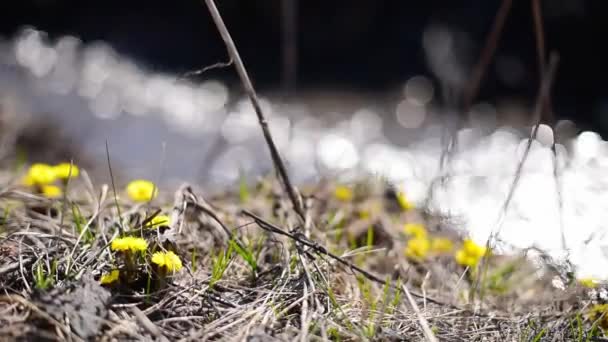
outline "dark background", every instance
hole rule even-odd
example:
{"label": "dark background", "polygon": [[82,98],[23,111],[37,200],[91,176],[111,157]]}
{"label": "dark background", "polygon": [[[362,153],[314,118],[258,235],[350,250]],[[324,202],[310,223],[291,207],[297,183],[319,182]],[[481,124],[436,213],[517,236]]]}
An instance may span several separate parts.
{"label": "dark background", "polygon": [[[469,34],[473,57],[477,56],[500,5],[498,0],[405,1],[400,0],[300,0],[298,7],[298,89],[330,86],[381,92],[401,84],[411,76],[422,73],[430,75],[422,46],[422,34],[430,23],[440,23]],[[0,5],[0,34],[11,37],[27,24],[48,32],[51,38],[69,34],[77,36],[85,42],[104,40],[121,53],[132,57],[152,70],[179,73],[227,60],[224,47],[202,1],[181,0],[175,1],[121,1],[29,0]],[[554,109],[558,117],[572,119],[583,128],[592,129],[607,137],[608,121],[602,118],[608,113],[608,93],[606,83],[608,55],[605,50],[608,34],[605,1],[561,0],[544,0],[543,4],[547,49],[559,51],[561,58],[553,94]],[[257,87],[263,90],[279,88],[281,77],[281,0],[217,0],[218,5]],[[538,89],[537,61],[529,0],[515,0],[497,54],[518,58],[524,67],[524,77],[514,84],[507,84],[497,76],[495,62],[483,82],[479,99],[492,100],[502,95],[520,96],[531,104]],[[213,70],[204,76],[222,79],[233,85],[237,77],[231,69]]]}

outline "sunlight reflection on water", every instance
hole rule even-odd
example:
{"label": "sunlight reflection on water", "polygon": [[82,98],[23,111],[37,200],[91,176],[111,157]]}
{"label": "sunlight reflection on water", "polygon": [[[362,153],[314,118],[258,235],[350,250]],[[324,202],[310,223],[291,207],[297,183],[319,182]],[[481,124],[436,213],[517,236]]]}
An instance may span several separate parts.
{"label": "sunlight reflection on water", "polygon": [[[251,105],[244,99],[231,97],[225,85],[212,80],[197,84],[172,76],[147,72],[102,43],[83,46],[76,37],[64,37],[53,43],[46,41],[43,33],[33,30],[26,30],[11,43],[1,48],[2,90],[10,89],[29,105],[37,121],[45,115],[60,122],[67,134],[75,137],[92,156],[101,160],[105,159],[104,140],[109,140],[113,158],[132,177],[156,178],[162,141],[166,143],[166,163],[164,167],[166,182],[174,185],[180,180],[208,183],[215,186],[234,186],[240,169],[253,175],[271,171],[271,164]],[[412,200],[421,204],[439,170],[441,128],[434,120],[432,102],[434,90],[425,76],[416,76],[408,82],[392,109],[362,108],[350,113],[337,113],[337,122],[329,122],[324,112],[309,108],[303,103],[286,103],[265,98],[262,104],[269,117],[270,128],[297,182],[315,181],[321,175],[364,173],[384,175],[408,193]],[[563,227],[570,258],[579,268],[580,275],[608,278],[608,255],[603,254],[608,242],[605,224],[608,220],[608,145],[594,132],[583,132],[576,136],[571,122],[563,121],[553,130],[544,124],[540,129],[501,231],[504,248],[538,246],[559,258],[567,255],[562,246],[560,232]],[[497,217],[526,144],[529,129],[517,130],[507,127],[496,128],[498,108],[486,103],[473,106],[474,127],[459,131],[460,145],[449,166],[450,176],[443,186],[435,190],[431,207],[443,213],[463,218],[466,225],[462,227],[477,241],[484,242],[496,225]],[[556,141],[559,191],[564,195],[560,214],[551,148],[554,137]],[[395,137],[415,137],[397,143]]]}

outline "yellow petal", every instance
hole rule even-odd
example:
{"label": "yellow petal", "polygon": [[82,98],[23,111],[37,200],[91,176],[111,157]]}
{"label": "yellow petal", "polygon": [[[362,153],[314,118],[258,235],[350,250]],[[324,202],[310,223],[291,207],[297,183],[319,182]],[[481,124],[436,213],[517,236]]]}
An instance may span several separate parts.
{"label": "yellow petal", "polygon": [[467,253],[464,249],[461,249],[457,251],[455,255],[455,259],[457,263],[463,266],[475,267],[478,263],[479,259],[472,256]]}
{"label": "yellow petal", "polygon": [[418,260],[424,259],[427,255],[429,251],[430,247],[430,243],[428,239],[424,238],[413,238],[408,241],[405,251],[405,255],[409,258],[413,259]]}
{"label": "yellow petal", "polygon": [[484,256],[486,252],[486,248],[487,247],[476,244],[473,240],[469,239],[466,239],[463,243],[463,250],[469,255],[478,258]]}
{"label": "yellow petal", "polygon": [[335,188],[334,193],[334,197],[339,200],[345,202],[351,201],[353,198],[353,191],[349,187],[340,185]]}
{"label": "yellow petal", "polygon": [[62,196],[63,192],[61,188],[55,185],[42,185],[41,187],[41,191],[44,196],[48,198],[58,198]]}
{"label": "yellow petal", "polygon": [[146,180],[138,179],[140,180],[135,180],[129,183],[127,187],[127,194],[133,201],[138,202],[146,202],[156,197],[158,193],[158,189],[156,188],[155,184],[150,181]]}
{"label": "yellow petal", "polygon": [[163,251],[154,253],[151,259],[152,263],[164,268],[169,271],[175,273],[173,272],[179,271],[182,267],[182,263],[179,257],[173,251],[161,252]]}
{"label": "yellow petal", "polygon": [[63,179],[71,178],[75,178],[79,176],[79,169],[76,165],[69,163],[61,163],[59,164],[54,166],[54,170],[57,177]]}
{"label": "yellow petal", "polygon": [[115,251],[121,251],[126,252],[124,251],[138,252],[147,250],[148,245],[146,240],[142,238],[138,237],[126,236],[127,237],[118,238],[114,239],[111,244],[111,249]]}
{"label": "yellow petal", "polygon": [[53,167],[49,165],[41,163],[35,163],[29,168],[27,176],[32,183],[41,185],[45,184],[49,184],[55,181],[57,177],[55,171]]}
{"label": "yellow petal", "polygon": [[106,285],[106,284],[110,284],[118,280],[119,278],[119,270],[112,270],[111,272],[103,275],[102,276],[100,280],[100,283]]}

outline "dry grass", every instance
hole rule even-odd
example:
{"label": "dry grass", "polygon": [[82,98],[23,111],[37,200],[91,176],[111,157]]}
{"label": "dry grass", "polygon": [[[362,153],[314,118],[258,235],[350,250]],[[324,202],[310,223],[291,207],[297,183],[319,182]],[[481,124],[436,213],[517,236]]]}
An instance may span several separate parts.
{"label": "dry grass", "polygon": [[[474,287],[474,277],[454,261],[453,253],[431,256],[418,263],[408,259],[403,253],[407,239],[402,230],[405,222],[423,222],[431,235],[447,237],[458,245],[462,238],[449,220],[418,210],[403,211],[382,181],[367,181],[354,184],[354,197],[347,202],[335,199],[333,182],[325,182],[301,190],[304,196],[305,221],[291,209],[291,204],[273,179],[262,179],[249,187],[203,199],[200,192],[184,185],[173,197],[164,190],[152,203],[135,205],[120,192],[116,202],[108,185],[95,186],[84,173],[71,184],[68,198],[52,201],[29,193],[26,189],[7,185],[0,193],[2,220],[0,230],[0,337],[10,340],[179,340],[424,340],[419,318],[406,299],[404,290],[408,288],[434,335],[441,341],[601,341],[602,331],[586,317],[587,307],[592,303],[585,289],[573,283],[560,290],[551,284],[556,279],[569,280],[564,269],[549,262],[533,263],[521,255],[491,255],[489,271],[478,289]],[[149,255],[154,247],[173,249],[181,258],[185,267],[163,284],[152,266],[144,263],[131,272],[135,279],[110,286],[99,286],[99,277],[120,263],[108,245],[118,235],[120,223],[127,233],[144,236],[149,242]],[[153,229],[143,227],[147,217],[159,211],[172,216],[172,227]],[[5,172],[3,184],[10,184],[10,174]]]}

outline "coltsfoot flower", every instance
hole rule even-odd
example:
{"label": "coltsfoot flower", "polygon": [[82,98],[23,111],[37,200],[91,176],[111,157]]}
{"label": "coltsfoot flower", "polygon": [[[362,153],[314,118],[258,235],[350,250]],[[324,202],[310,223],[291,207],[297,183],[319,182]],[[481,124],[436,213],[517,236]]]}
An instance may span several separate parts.
{"label": "coltsfoot flower", "polygon": [[418,261],[425,259],[428,254],[430,247],[430,241],[426,237],[416,238],[409,239],[405,250],[405,256],[411,259]]}
{"label": "coltsfoot flower", "polygon": [[54,166],[54,171],[57,177],[61,179],[75,178],[79,176],[79,169],[76,165],[69,163],[61,163]]}
{"label": "coltsfoot flower", "polygon": [[155,264],[164,269],[173,273],[179,271],[182,267],[182,263],[179,257],[173,251],[169,251],[165,252],[160,251],[153,254],[151,261]]}
{"label": "coltsfoot flower", "polygon": [[29,185],[42,185],[49,184],[55,181],[57,178],[54,167],[47,164],[41,163],[35,163],[30,167],[26,176],[25,175],[24,184]]}
{"label": "coltsfoot flower", "polygon": [[147,180],[139,179],[130,182],[127,187],[127,194],[133,201],[138,202],[146,202],[156,197],[158,193],[158,190],[153,182]]}
{"label": "coltsfoot flower", "polygon": [[475,267],[479,262],[482,257],[486,254],[487,250],[485,246],[478,245],[470,239],[466,239],[463,243],[462,248],[457,251],[455,255],[455,258],[458,263],[463,266]]}
{"label": "coltsfoot flower", "polygon": [[58,198],[62,196],[63,192],[61,188],[55,185],[46,185],[46,184],[40,186],[40,190],[43,195],[48,198]]}
{"label": "coltsfoot flower", "polygon": [[120,273],[119,270],[113,270],[109,273],[103,274],[100,280],[100,283],[103,285],[108,285],[118,281]]}
{"label": "coltsfoot flower", "polygon": [[334,197],[339,200],[344,202],[348,202],[352,200],[353,198],[353,191],[352,189],[348,187],[343,185],[338,185],[334,190]]}
{"label": "coltsfoot flower", "polygon": [[143,238],[130,236],[125,237],[117,238],[112,241],[111,245],[111,249],[115,251],[120,251],[124,252],[129,251],[133,252],[144,251],[147,249],[148,245],[147,241]]}

